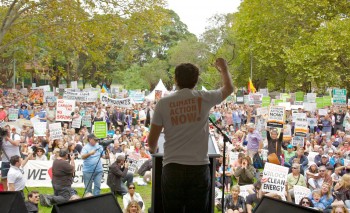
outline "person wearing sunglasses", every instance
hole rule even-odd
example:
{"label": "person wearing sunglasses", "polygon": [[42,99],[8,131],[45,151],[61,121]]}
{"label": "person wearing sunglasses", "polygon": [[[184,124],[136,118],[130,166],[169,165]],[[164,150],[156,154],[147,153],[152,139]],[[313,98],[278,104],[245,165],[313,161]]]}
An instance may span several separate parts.
{"label": "person wearing sunglasses", "polygon": [[300,200],[299,205],[301,206],[313,208],[314,207],[312,201],[311,202],[310,198],[306,197],[304,197]]}
{"label": "person wearing sunglasses", "polygon": [[38,210],[39,197],[39,192],[37,191],[30,191],[27,196],[28,200],[25,203],[25,205],[27,209],[28,213],[36,213],[40,210]]}
{"label": "person wearing sunglasses", "polygon": [[141,208],[143,213],[145,209],[145,206],[142,198],[140,194],[135,192],[136,189],[134,184],[132,183],[133,184],[129,184],[128,189],[128,193],[123,196],[123,203],[125,211],[128,205],[131,201],[136,201]]}

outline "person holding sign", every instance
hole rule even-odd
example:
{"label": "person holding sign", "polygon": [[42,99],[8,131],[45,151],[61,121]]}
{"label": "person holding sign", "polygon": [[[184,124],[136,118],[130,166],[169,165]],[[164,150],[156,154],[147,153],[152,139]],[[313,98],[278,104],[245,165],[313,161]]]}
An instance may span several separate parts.
{"label": "person holding sign", "polygon": [[273,129],[267,128],[266,134],[267,132],[268,150],[268,161],[275,164],[280,165],[280,157],[282,153],[281,150],[283,139],[283,131],[280,132],[279,137],[278,135],[278,131],[275,129]]}
{"label": "person holding sign", "polygon": [[188,63],[178,65],[175,69],[175,82],[178,88],[178,91],[161,99],[157,104],[153,117],[150,132],[148,139],[149,151],[153,154],[157,149],[158,139],[163,128],[165,135],[163,164],[161,188],[162,188],[163,207],[165,212],[183,212],[184,208],[188,212],[207,212],[209,205],[209,190],[211,183],[208,152],[209,129],[208,118],[210,109],[224,100],[233,92],[233,86],[232,81],[226,60],[222,58],[218,58],[214,64],[220,73],[223,81],[223,87],[217,90],[205,91],[200,91],[194,90],[198,80],[199,74],[199,69],[195,65]]}

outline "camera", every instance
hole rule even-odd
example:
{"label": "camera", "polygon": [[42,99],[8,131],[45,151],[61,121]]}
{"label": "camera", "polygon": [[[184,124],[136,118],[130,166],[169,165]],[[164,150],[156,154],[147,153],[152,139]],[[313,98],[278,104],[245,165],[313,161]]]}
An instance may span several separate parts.
{"label": "camera", "polygon": [[99,145],[103,146],[103,148],[105,148],[111,144],[112,143],[114,143],[114,140],[110,139],[112,140],[101,140],[99,143]]}

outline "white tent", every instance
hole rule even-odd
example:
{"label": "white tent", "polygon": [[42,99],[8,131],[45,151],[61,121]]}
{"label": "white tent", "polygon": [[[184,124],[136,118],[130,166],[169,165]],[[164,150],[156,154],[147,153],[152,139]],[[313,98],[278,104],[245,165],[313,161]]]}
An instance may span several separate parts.
{"label": "white tent", "polygon": [[158,90],[162,91],[162,97],[165,97],[163,96],[169,93],[169,92],[164,85],[161,79],[160,79],[158,83],[154,89],[150,94],[145,97],[146,100],[149,101],[154,101],[155,99],[155,91]]}

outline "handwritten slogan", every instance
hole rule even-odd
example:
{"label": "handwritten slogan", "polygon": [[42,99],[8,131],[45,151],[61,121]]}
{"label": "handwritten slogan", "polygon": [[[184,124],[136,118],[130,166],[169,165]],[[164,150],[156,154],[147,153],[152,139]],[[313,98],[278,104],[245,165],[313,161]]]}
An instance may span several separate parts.
{"label": "handwritten slogan", "polygon": [[174,126],[200,121],[200,114],[201,112],[202,98],[200,97],[196,98],[192,98],[184,100],[180,100],[172,102],[169,103],[171,121],[173,127]]}

